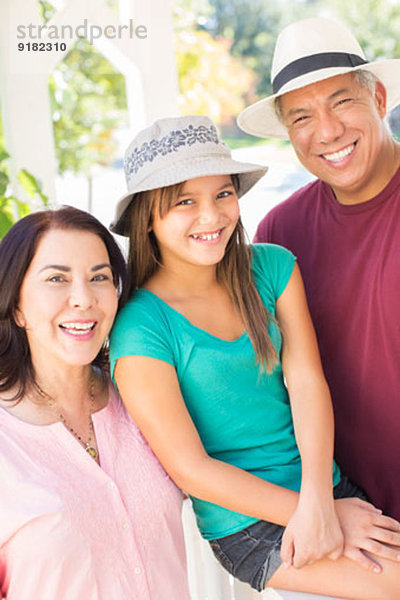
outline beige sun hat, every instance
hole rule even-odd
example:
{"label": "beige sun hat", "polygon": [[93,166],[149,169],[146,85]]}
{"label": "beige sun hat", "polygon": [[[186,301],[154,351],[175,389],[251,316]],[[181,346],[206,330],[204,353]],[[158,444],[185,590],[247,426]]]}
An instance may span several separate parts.
{"label": "beige sun hat", "polygon": [[361,69],[372,72],[385,85],[387,92],[387,107],[389,111],[400,103],[400,59],[390,59],[368,62],[357,40],[343,24],[334,20],[319,17],[301,20],[286,27],[277,38],[271,71],[272,95],[249,106],[240,113],[237,120],[239,127],[246,132],[259,137],[272,137],[288,139],[287,130],[275,114],[274,99],[286,93],[306,86],[321,80]]}
{"label": "beige sun hat", "polygon": [[165,187],[198,177],[214,175],[237,174],[239,178],[238,197],[243,196],[267,172],[268,168],[255,164],[239,162],[232,159],[230,150],[219,138],[215,125],[207,116],[181,116],[183,117],[161,119],[135,136],[125,153],[124,168],[128,191],[119,201],[116,207],[114,222],[109,226],[112,232],[128,236],[128,221],[129,207],[135,194],[139,192]]}

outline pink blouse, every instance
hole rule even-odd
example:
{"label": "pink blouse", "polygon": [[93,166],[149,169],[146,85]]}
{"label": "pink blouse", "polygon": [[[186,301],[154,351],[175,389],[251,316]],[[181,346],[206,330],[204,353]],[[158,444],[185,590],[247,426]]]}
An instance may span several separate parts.
{"label": "pink blouse", "polygon": [[111,390],[108,406],[92,415],[100,457],[101,469],[60,422],[46,426],[29,425],[0,408],[0,589],[7,600],[183,600],[189,600],[186,572],[184,542],[181,521],[182,495],[166,474],[128,415],[115,391]]}

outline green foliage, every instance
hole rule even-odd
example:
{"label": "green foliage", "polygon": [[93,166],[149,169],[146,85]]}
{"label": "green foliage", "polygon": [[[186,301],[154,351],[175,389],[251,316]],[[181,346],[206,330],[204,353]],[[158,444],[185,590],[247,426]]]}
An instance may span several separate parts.
{"label": "green foliage", "polygon": [[391,2],[387,0],[352,0],[352,3],[345,0],[333,0],[332,7],[337,17],[344,21],[355,35],[359,41],[369,60],[373,60],[379,58],[397,58],[400,54],[400,39],[399,35],[400,27],[400,6],[399,2]]}
{"label": "green foliage", "polygon": [[56,8],[51,3],[46,1],[47,0],[39,0],[39,5],[40,15],[44,24],[45,24],[53,17],[56,12]]}
{"label": "green foliage", "polygon": [[40,198],[44,206],[48,205],[48,198],[43,192],[40,184],[38,181],[31,173],[24,169],[23,169],[18,172],[18,180],[21,185],[25,191],[31,199],[38,197]]}
{"label": "green foliage", "polygon": [[262,97],[271,93],[270,78],[271,65],[276,38],[280,30],[292,21],[317,14],[318,8],[323,2],[319,0],[280,0],[280,2],[267,2],[263,0],[220,0],[209,0],[214,12],[205,25],[206,29],[216,38],[221,36],[232,41],[231,51],[234,56],[241,60],[257,74],[258,81],[255,92]]}
{"label": "green foliage", "polygon": [[[17,220],[30,212],[30,208],[29,204],[20,200],[12,194],[10,187],[10,183],[7,166],[5,162],[9,157],[8,153],[2,147],[0,150],[0,239],[4,236],[14,223]],[[18,174],[18,178],[23,188],[31,198],[39,197],[45,206],[48,202],[47,196],[43,193],[40,185],[36,178],[26,170],[21,170]]]}
{"label": "green foliage", "polygon": [[125,84],[123,76],[115,71],[108,61],[85,39],[80,39],[54,71],[50,81],[50,91],[53,119],[56,151],[60,174],[70,170],[75,173],[82,172],[88,176],[94,164],[107,165],[113,160],[116,146],[112,136],[113,130],[127,122]]}
{"label": "green foliage", "polygon": [[230,51],[231,41],[222,38],[214,39],[207,31],[203,30],[201,26],[211,11],[207,0],[175,0],[174,7],[174,19],[180,94],[179,100],[182,114],[207,114],[217,122],[221,124],[229,124],[249,99],[253,99],[252,93],[254,89],[255,77],[251,70],[238,59],[232,55]]}

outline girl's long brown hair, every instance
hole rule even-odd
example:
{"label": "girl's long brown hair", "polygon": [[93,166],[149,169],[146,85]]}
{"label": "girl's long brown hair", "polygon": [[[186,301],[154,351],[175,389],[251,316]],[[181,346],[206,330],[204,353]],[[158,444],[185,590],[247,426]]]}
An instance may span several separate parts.
{"label": "girl's long brown hair", "polygon": [[[251,245],[246,244],[244,229],[240,218],[227,245],[224,257],[217,266],[217,279],[227,290],[242,319],[254,349],[257,362],[262,370],[272,371],[277,362],[277,354],[269,335],[268,328],[269,323],[275,321],[263,304],[255,285],[251,271],[252,255]],[[170,186],[142,192],[135,195],[129,210],[129,232],[130,244],[128,262],[131,280],[130,293],[143,286],[148,279],[156,272],[161,265],[161,258],[156,239],[151,229],[153,215],[157,211],[161,218],[166,214],[179,194],[184,182]],[[232,179],[237,190],[239,185],[238,177],[233,174]]]}

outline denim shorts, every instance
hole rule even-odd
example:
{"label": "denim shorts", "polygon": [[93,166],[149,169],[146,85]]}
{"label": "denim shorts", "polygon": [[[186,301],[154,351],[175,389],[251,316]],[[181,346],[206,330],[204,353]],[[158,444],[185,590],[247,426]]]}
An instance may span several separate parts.
{"label": "denim shorts", "polygon": [[[261,592],[265,587],[268,581],[282,563],[280,555],[282,538],[285,527],[265,521],[258,521],[244,529],[231,535],[208,541],[217,559],[226,570],[236,578],[249,584],[253,588]],[[356,497],[366,500],[367,498],[363,491],[354,484],[347,477],[342,476],[341,480],[334,489],[334,498]]]}

